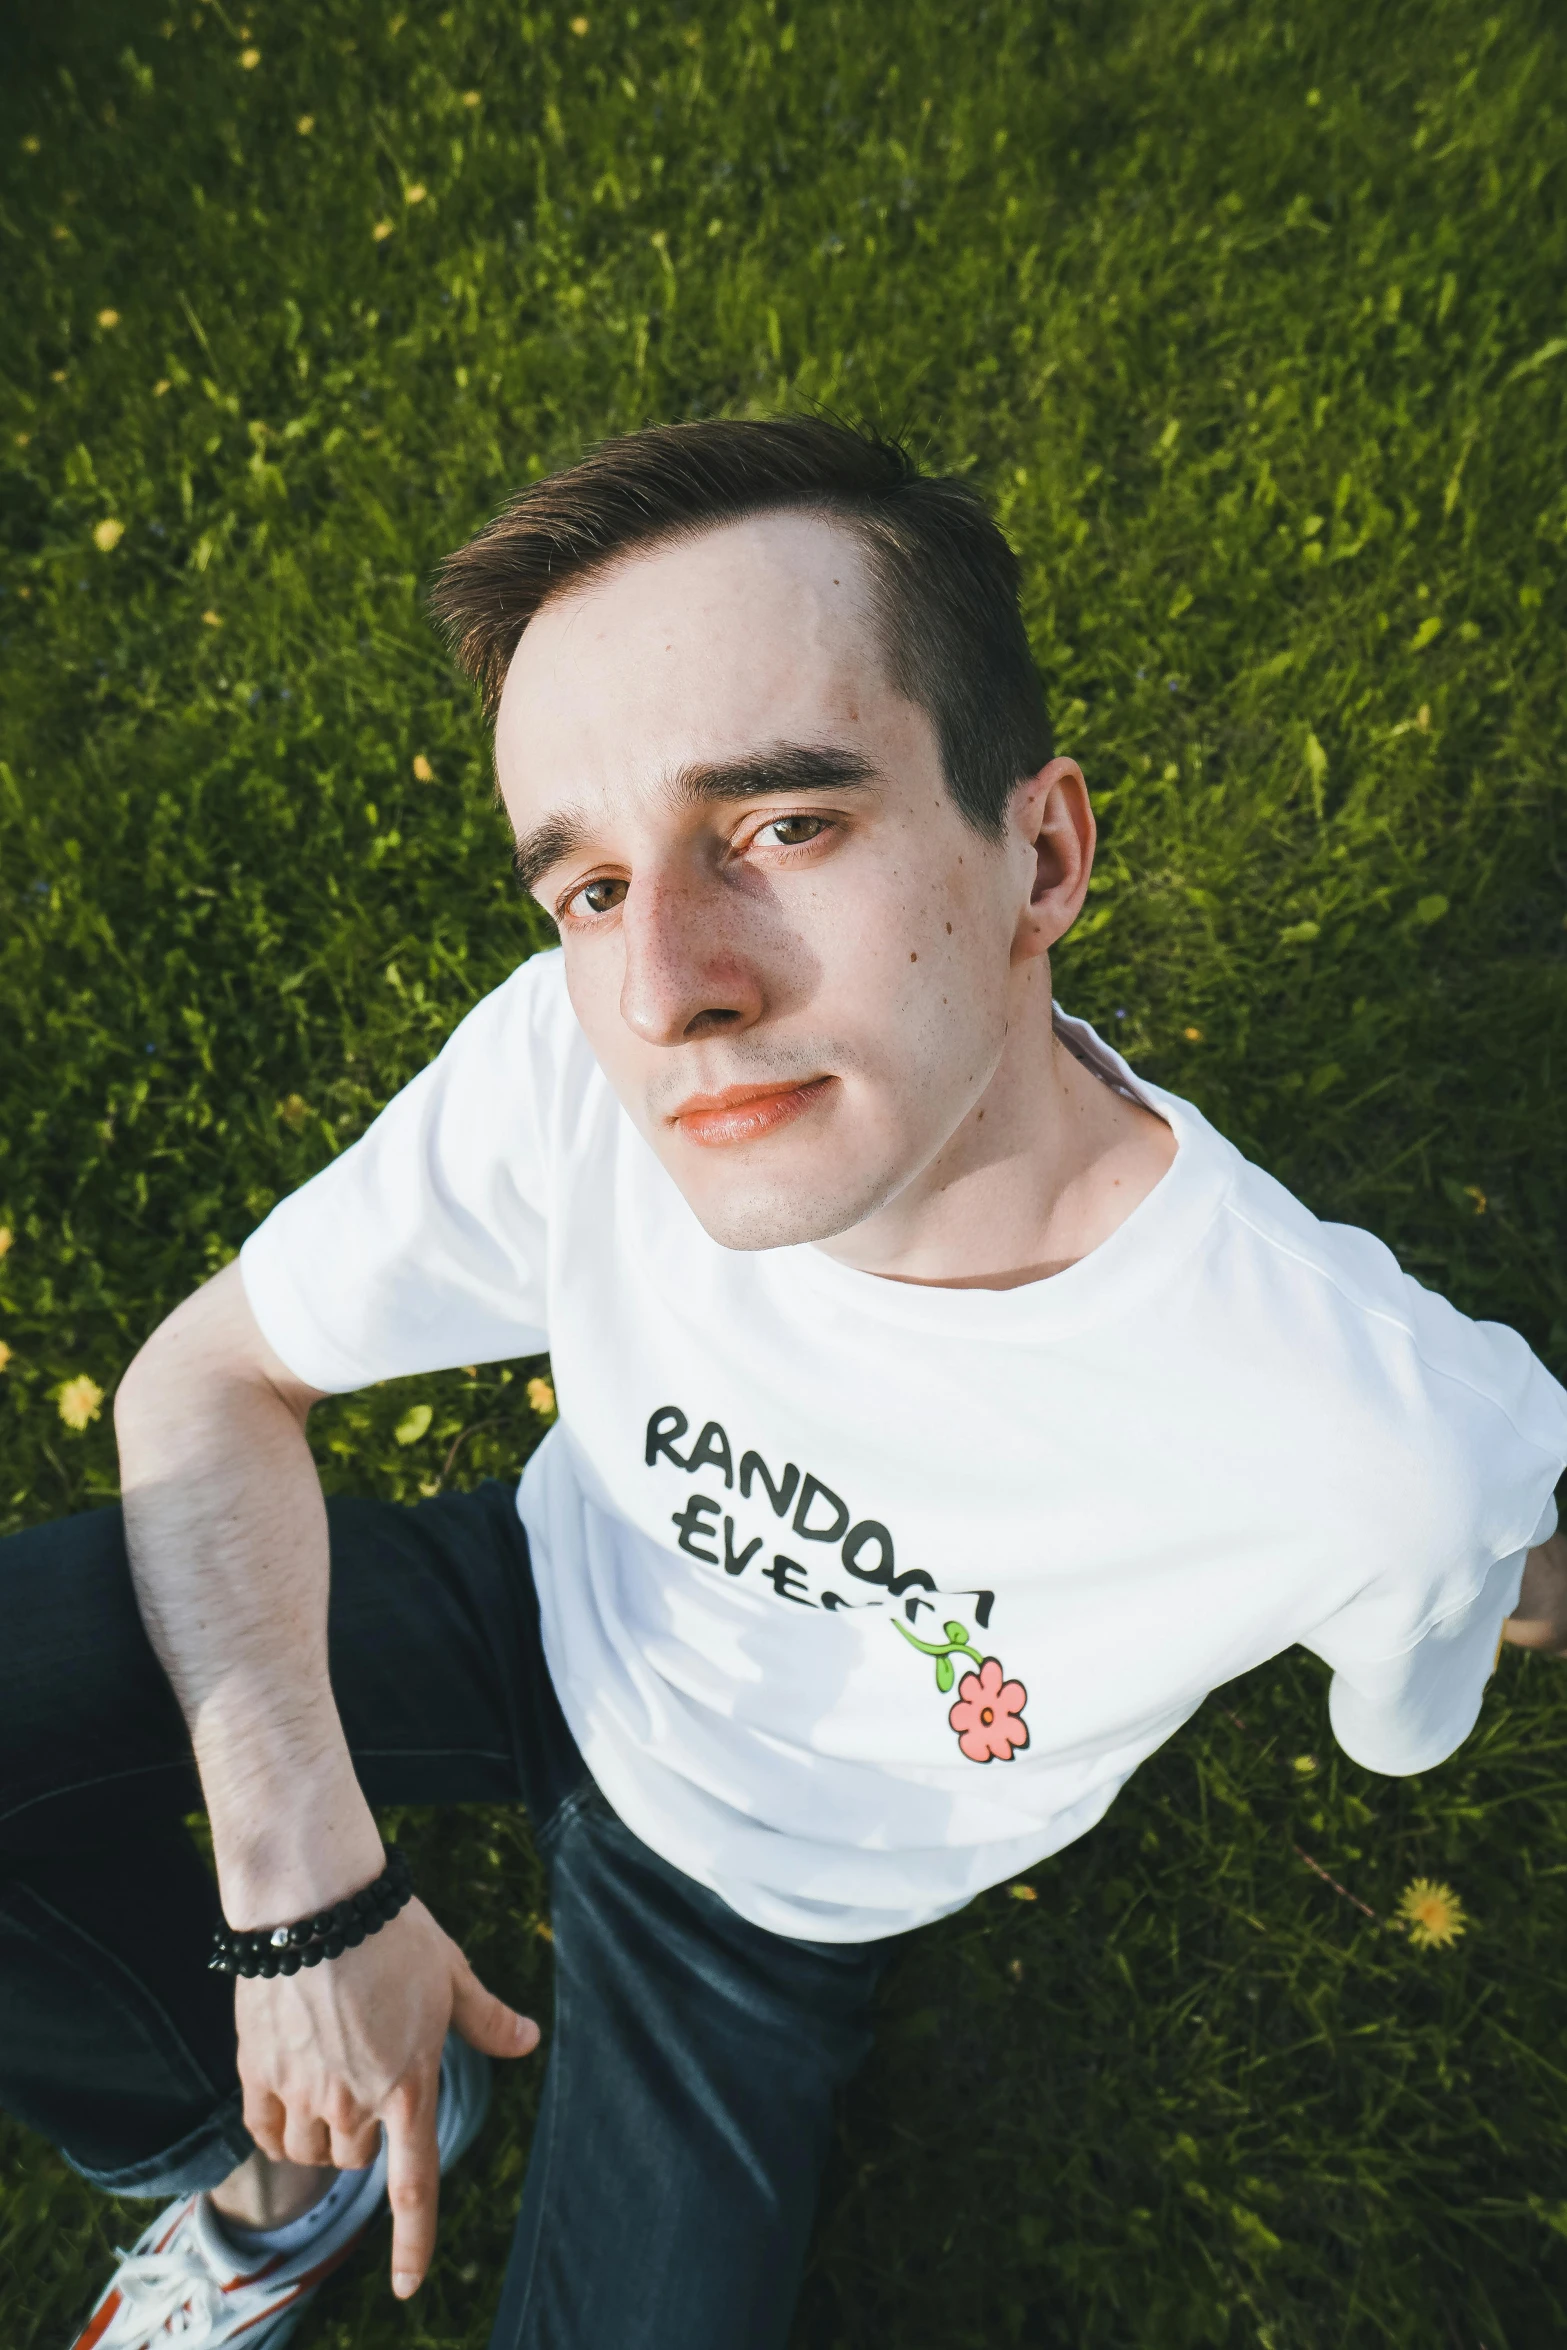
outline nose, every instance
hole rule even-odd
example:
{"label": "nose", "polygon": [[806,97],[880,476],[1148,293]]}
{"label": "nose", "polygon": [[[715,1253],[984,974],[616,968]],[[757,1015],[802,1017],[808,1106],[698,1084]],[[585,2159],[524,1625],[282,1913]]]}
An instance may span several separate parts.
{"label": "nose", "polygon": [[760,971],[737,934],[738,908],[730,902],[719,878],[690,871],[637,874],[623,905],[621,922],[624,962],[620,1009],[627,1026],[645,1043],[673,1045],[725,1030],[743,1031],[762,1016],[765,998]]}

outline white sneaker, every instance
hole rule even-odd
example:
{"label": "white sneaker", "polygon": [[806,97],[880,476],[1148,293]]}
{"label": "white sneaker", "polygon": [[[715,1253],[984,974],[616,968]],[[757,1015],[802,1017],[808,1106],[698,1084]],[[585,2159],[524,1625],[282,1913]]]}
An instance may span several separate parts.
{"label": "white sneaker", "polygon": [[[283,2350],[321,2281],[351,2255],[385,2201],[386,2163],[384,2144],[374,2163],[360,2173],[342,2174],[341,2209],[294,2254],[274,2252],[248,2273],[236,2267],[242,2257],[223,2232],[205,2192],[166,2207],[127,2254],[71,2350],[220,2350],[233,2343],[247,2350]],[[443,2048],[436,2135],[442,2174],[466,2151],[481,2127],[490,2101],[489,2061],[454,2033]]]}

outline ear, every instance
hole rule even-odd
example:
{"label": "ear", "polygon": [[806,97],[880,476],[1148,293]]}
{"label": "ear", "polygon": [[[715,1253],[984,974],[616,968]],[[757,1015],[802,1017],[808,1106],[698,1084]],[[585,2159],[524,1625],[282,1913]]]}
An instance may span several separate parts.
{"label": "ear", "polygon": [[1027,890],[1014,937],[1012,960],[1016,963],[1043,956],[1066,934],[1080,911],[1088,890],[1096,842],[1096,827],[1085,781],[1077,763],[1069,758],[1057,758],[1017,787],[1009,814],[1011,835]]}

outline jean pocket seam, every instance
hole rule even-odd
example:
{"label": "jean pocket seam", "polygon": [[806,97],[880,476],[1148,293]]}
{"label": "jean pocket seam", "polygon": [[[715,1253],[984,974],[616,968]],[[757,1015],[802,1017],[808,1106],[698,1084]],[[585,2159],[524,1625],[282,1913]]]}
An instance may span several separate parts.
{"label": "jean pocket seam", "polygon": [[536,1841],[542,1855],[549,1856],[563,1834],[579,1814],[599,1791],[590,1773],[585,1768],[581,1780],[562,1800],[545,1824],[535,1827]]}
{"label": "jean pocket seam", "polygon": [[71,1952],[80,1966],[84,1952],[99,1962],[98,1988],[153,2054],[177,2076],[182,2068],[186,2076],[180,2084],[186,2094],[224,2096],[189,2046],[170,2013],[126,1963],[77,1922],[61,1912],[30,1886],[14,1889],[48,1921],[51,1931],[43,1932],[13,1905],[10,1910],[11,1923],[53,1958]]}

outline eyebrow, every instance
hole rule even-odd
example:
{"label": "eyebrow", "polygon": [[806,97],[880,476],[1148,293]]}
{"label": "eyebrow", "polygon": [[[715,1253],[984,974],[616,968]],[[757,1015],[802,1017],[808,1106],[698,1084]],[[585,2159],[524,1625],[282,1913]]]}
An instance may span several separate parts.
{"label": "eyebrow", "polygon": [[[688,764],[675,771],[665,787],[668,800],[677,807],[742,801],[764,795],[864,788],[876,773],[872,762],[859,754],[837,747],[782,742],[733,760]],[[568,811],[549,817],[517,840],[511,864],[520,887],[531,892],[545,872],[583,847],[591,834],[587,820]]]}

